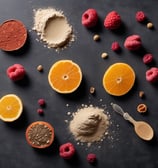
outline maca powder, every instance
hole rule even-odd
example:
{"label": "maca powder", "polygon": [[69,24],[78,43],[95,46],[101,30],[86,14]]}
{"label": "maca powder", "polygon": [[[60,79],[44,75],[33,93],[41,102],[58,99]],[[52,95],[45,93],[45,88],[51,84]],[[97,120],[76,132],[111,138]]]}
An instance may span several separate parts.
{"label": "maca powder", "polygon": [[75,113],[74,114],[73,118],[70,122],[69,127],[70,131],[74,137],[76,141],[84,142],[89,143],[100,141],[104,136],[107,132],[107,130],[109,126],[109,120],[108,116],[104,113],[104,109],[98,108],[99,107],[88,106],[90,107],[85,107],[80,109]]}
{"label": "maca powder", "polygon": [[58,49],[65,48],[70,42],[74,40],[73,30],[71,25],[69,24],[67,19],[64,15],[62,11],[58,11],[53,8],[48,8],[44,9],[39,9],[34,11],[34,26],[33,28],[37,33],[40,37],[40,39],[46,43],[48,47],[49,48],[53,48]]}

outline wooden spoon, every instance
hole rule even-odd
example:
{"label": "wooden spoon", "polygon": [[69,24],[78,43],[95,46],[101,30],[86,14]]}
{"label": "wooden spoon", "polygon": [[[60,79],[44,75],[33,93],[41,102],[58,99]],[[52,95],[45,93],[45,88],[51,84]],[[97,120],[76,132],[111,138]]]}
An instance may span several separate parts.
{"label": "wooden spoon", "polygon": [[141,139],[149,141],[150,140],[153,138],[154,134],[153,128],[147,123],[143,121],[135,121],[128,113],[123,111],[123,110],[119,105],[112,103],[111,104],[112,106],[115,112],[116,112],[123,116],[124,119],[129,121],[130,122],[134,125],[134,129],[136,133]]}
{"label": "wooden spoon", "polygon": [[134,129],[136,133],[141,139],[149,141],[150,140],[153,138],[154,134],[153,128],[147,123],[143,121],[135,121],[128,113],[124,113],[123,118],[124,116],[124,119],[129,121],[134,125]]}

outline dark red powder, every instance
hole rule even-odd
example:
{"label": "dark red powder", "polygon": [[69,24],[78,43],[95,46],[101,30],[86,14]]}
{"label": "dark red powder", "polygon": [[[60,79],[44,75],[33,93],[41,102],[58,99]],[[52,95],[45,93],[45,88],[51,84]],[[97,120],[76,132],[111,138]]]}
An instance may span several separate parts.
{"label": "dark red powder", "polygon": [[6,21],[0,25],[0,49],[6,51],[12,51],[20,49],[25,43],[27,38],[27,30],[21,21],[15,20],[10,20]]}

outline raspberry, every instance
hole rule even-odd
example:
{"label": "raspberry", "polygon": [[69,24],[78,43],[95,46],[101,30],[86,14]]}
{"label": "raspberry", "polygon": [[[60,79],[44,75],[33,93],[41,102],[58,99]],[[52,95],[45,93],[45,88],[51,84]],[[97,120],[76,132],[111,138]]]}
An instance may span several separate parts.
{"label": "raspberry", "polygon": [[73,144],[69,142],[67,143],[66,143],[60,146],[59,150],[59,154],[62,158],[66,159],[70,159],[74,156],[75,152],[75,148]]}
{"label": "raspberry", "polygon": [[153,60],[153,55],[151,54],[145,54],[143,57],[143,62],[146,64],[150,64]]}
{"label": "raspberry", "polygon": [[154,67],[150,68],[150,69],[146,71],[146,80],[149,82],[153,83],[158,81],[158,68]]}
{"label": "raspberry", "polygon": [[118,29],[120,27],[122,20],[121,22],[121,18],[119,14],[115,11],[112,11],[108,13],[104,20],[104,24],[105,28],[110,29],[108,30]]}
{"label": "raspberry", "polygon": [[124,43],[124,47],[127,48],[127,49],[132,51],[137,50],[142,46],[141,39],[139,35],[130,35],[132,36],[128,36],[125,41]]}
{"label": "raspberry", "polygon": [[38,104],[41,106],[45,106],[45,100],[41,98],[41,99],[38,100]]}
{"label": "raspberry", "polygon": [[111,48],[112,50],[117,52],[118,51],[120,50],[120,46],[118,42],[113,42],[111,46]]}
{"label": "raspberry", "polygon": [[89,153],[87,156],[87,160],[89,163],[93,163],[96,162],[96,155],[92,153]]}
{"label": "raspberry", "polygon": [[11,80],[16,81],[23,79],[23,77],[24,77],[26,72],[25,71],[24,67],[20,64],[15,64],[13,65],[9,67],[8,66],[7,72],[6,70],[7,75]]}
{"label": "raspberry", "polygon": [[98,15],[96,10],[94,9],[89,9],[85,11],[82,15],[82,21],[81,19],[82,25],[83,25],[88,28],[90,28],[96,26],[96,25],[98,21]]}
{"label": "raspberry", "polygon": [[44,113],[43,109],[37,109],[37,113],[41,115],[45,114]]}
{"label": "raspberry", "polygon": [[138,11],[135,16],[137,21],[140,22],[144,22],[146,20],[146,16],[144,12],[142,11]]}

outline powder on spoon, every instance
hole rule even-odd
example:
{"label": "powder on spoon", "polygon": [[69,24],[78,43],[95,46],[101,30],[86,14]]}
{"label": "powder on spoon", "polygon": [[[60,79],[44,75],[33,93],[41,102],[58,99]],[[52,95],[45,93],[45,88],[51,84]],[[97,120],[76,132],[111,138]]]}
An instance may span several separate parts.
{"label": "powder on spoon", "polygon": [[59,49],[66,47],[70,42],[74,40],[73,30],[71,24],[70,26],[67,19],[64,15],[62,11],[58,11],[53,8],[47,8],[45,9],[39,9],[34,11],[35,15],[34,16],[34,25],[33,30],[37,31],[37,33],[40,37],[40,39],[46,43],[48,47],[48,48],[52,48]]}
{"label": "powder on spoon", "polygon": [[73,118],[70,122],[69,128],[75,139],[76,140],[82,142],[90,143],[94,142],[101,141],[105,134],[106,134],[109,124],[109,120],[108,116],[104,113],[104,109],[96,107],[90,106],[79,109],[76,113],[75,112]]}

